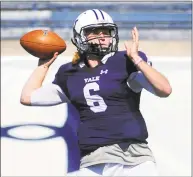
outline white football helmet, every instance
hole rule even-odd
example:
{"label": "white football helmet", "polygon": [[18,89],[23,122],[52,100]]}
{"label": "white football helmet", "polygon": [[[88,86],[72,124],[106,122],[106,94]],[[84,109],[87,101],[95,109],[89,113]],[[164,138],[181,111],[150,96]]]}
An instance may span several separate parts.
{"label": "white football helmet", "polygon": [[[111,52],[116,52],[118,49],[118,41],[119,43],[118,30],[117,25],[113,22],[112,18],[105,12],[101,10],[97,9],[92,9],[94,10],[88,10],[79,15],[77,19],[75,20],[73,28],[73,32],[72,43],[76,46],[78,51],[82,53],[89,54],[101,55],[103,56]],[[98,27],[104,27],[109,29],[110,35],[112,39],[110,44],[109,47],[103,48],[100,44],[98,45],[90,43],[86,36],[85,35],[85,29],[96,28]]]}

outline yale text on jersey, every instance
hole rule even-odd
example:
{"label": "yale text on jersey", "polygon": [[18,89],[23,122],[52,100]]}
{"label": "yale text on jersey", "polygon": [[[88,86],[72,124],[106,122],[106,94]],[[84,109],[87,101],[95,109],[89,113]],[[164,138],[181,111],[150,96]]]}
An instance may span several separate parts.
{"label": "yale text on jersey", "polygon": [[101,76],[94,76],[96,77],[87,78],[83,79],[85,80],[85,84],[86,83],[92,82],[99,81],[100,77]]}

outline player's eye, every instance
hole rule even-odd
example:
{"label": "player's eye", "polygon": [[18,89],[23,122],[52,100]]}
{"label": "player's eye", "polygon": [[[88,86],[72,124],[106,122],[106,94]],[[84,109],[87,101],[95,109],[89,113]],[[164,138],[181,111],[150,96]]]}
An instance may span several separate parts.
{"label": "player's eye", "polygon": [[102,33],[104,35],[110,35],[110,30],[107,28],[97,28],[92,32],[97,35],[98,35]]}
{"label": "player's eye", "polygon": [[107,28],[87,28],[89,29],[85,29],[85,35],[93,34],[94,35],[99,35],[101,33],[105,35],[110,35],[111,34],[111,30]]}
{"label": "player's eye", "polygon": [[84,30],[84,34],[87,35],[94,34],[95,28],[88,28]]}

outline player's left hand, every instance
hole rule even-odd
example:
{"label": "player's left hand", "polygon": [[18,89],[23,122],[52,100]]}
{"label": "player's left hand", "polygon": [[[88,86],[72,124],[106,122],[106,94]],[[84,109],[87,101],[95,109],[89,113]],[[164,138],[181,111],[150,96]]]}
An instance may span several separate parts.
{"label": "player's left hand", "polygon": [[125,42],[125,47],[127,52],[127,56],[133,60],[138,57],[138,53],[139,39],[139,35],[138,31],[136,27],[134,27],[131,32],[132,36],[132,44],[130,48],[129,43],[130,42]]}

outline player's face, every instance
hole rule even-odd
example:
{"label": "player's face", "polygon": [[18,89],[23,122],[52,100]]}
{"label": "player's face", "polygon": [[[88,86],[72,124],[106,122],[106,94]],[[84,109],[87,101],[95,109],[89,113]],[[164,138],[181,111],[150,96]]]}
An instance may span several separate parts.
{"label": "player's face", "polygon": [[110,34],[110,30],[107,28],[103,27],[99,27],[97,28],[93,28],[87,29],[85,30],[85,34],[87,38],[87,40],[91,43],[96,44],[100,44],[102,48],[103,47],[109,47],[110,43],[112,42],[112,38]]}

